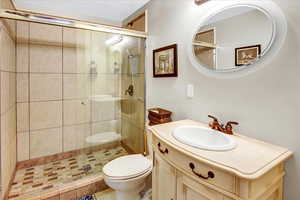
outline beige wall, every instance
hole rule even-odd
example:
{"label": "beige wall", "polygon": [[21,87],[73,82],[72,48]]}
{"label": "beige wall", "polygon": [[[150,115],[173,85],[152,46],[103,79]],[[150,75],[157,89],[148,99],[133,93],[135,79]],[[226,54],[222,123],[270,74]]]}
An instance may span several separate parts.
{"label": "beige wall", "polygon": [[1,88],[0,92],[1,94],[1,104],[0,108],[1,112],[0,116],[1,132],[1,139],[0,137],[1,145],[1,176],[2,196],[6,193],[15,168],[16,162],[16,96],[16,75],[15,71],[16,67],[15,62],[15,22],[11,20],[5,20],[1,19],[0,24],[0,42],[1,50],[0,57],[0,70],[1,78],[0,76]]}
{"label": "beige wall", "polygon": [[[66,28],[48,25],[18,21],[17,28],[18,39],[17,48],[17,101],[18,161],[26,160],[84,148],[90,146],[85,141],[86,137],[96,133],[107,131],[112,131],[119,132],[118,127],[120,117],[116,111],[116,102],[97,102],[91,101],[91,96],[100,95],[111,95],[115,96],[118,94],[119,78],[119,74],[113,74],[107,66],[106,47],[104,43],[108,36],[106,33],[93,32],[85,30]],[[95,67],[97,73],[89,71],[91,67]],[[90,64],[93,60],[95,64]]]}
{"label": "beige wall", "polygon": [[14,9],[14,5],[12,4],[12,0],[0,0],[0,6],[1,8],[10,9]]}
{"label": "beige wall", "polygon": [[[152,0],[149,6],[149,37],[147,41],[147,107],[159,106],[173,111],[175,120],[188,118],[204,122],[208,122],[207,114],[215,115],[225,121],[234,120],[241,122],[235,130],[246,135],[288,148],[294,152],[295,156],[287,162],[285,184],[285,200],[299,200],[300,164],[300,147],[299,143],[300,139],[298,124],[300,108],[300,97],[299,93],[300,87],[300,58],[299,54],[300,44],[300,31],[299,26],[300,16],[299,12],[300,2],[295,0],[288,1],[282,0],[274,0],[282,9],[288,19],[288,34],[284,45],[276,58],[262,70],[243,78],[224,80],[207,77],[198,72],[189,61],[186,47],[189,34],[197,21],[197,16],[201,13],[206,14],[210,9],[204,10],[194,4],[194,0]],[[152,78],[152,50],[172,43],[178,43],[179,67],[179,78]],[[190,83],[195,85],[195,97],[191,99],[186,98],[186,86]]]}

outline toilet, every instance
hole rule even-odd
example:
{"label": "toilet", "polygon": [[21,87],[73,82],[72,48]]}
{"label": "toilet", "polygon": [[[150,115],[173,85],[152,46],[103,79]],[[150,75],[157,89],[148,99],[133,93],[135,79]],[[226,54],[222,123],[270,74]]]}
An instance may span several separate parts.
{"label": "toilet", "polygon": [[116,191],[116,200],[141,200],[140,192],[145,188],[146,182],[147,177],[151,174],[153,166],[152,165],[153,160],[151,143],[152,145],[152,135],[150,131],[147,131],[147,145],[149,153],[148,157],[143,156],[142,154],[138,154],[123,156],[113,160],[106,164],[103,168],[104,180],[108,186]]}
{"label": "toilet", "polygon": [[153,166],[152,137],[152,132],[148,130],[148,126],[146,126],[146,138],[147,149],[146,151],[150,154],[146,157],[141,154],[137,154],[124,156],[118,158],[111,161],[104,166],[102,170],[104,175],[104,181],[108,186],[116,191],[116,200],[141,200],[140,192],[145,188],[147,177],[151,174]]}
{"label": "toilet", "polygon": [[151,174],[152,168],[152,162],[147,158],[140,154],[136,154],[132,155],[124,156],[113,160],[106,164],[103,168],[104,179],[107,185],[116,191],[116,200],[141,200],[140,192],[144,189],[147,177]]}

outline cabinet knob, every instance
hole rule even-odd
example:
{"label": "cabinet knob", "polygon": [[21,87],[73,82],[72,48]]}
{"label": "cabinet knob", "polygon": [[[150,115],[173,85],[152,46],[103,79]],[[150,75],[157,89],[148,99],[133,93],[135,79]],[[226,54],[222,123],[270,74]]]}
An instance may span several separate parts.
{"label": "cabinet knob", "polygon": [[161,143],[158,143],[158,147],[159,151],[163,154],[168,154],[168,149],[166,148],[163,150],[161,147]]}
{"label": "cabinet knob", "polygon": [[208,172],[207,176],[203,176],[202,174],[196,172],[195,169],[195,165],[192,163],[189,164],[189,165],[192,170],[193,173],[200,178],[205,179],[206,179],[206,180],[210,178],[213,179],[215,176],[215,174],[211,171]]}

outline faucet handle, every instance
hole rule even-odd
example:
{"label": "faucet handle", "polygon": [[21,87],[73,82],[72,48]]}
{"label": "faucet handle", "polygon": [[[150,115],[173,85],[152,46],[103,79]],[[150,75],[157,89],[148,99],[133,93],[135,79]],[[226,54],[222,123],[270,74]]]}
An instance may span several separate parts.
{"label": "faucet handle", "polygon": [[238,122],[231,121],[227,122],[227,124],[225,126],[225,131],[227,134],[231,134],[232,136],[233,132],[232,129],[233,129],[232,125],[239,125],[239,123]]}
{"label": "faucet handle", "polygon": [[213,119],[213,121],[209,123],[209,127],[215,130],[222,131],[223,131],[223,125],[220,124],[217,118],[211,115],[208,115],[208,117]]}
{"label": "faucet handle", "polygon": [[215,117],[211,115],[208,115],[209,118],[211,118],[216,122],[218,122],[218,119]]}
{"label": "faucet handle", "polygon": [[227,125],[239,125],[239,123],[234,121],[231,121],[227,122]]}

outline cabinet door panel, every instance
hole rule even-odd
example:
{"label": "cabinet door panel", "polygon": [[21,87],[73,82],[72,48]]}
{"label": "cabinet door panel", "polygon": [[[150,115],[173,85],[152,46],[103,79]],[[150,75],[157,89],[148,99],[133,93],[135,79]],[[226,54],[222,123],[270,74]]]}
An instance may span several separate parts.
{"label": "cabinet door panel", "polygon": [[152,188],[153,192],[153,200],[176,200],[176,170],[159,156],[158,154],[154,153],[154,166],[152,175],[153,179],[153,184]]}
{"label": "cabinet door panel", "polygon": [[177,173],[177,200],[223,200],[223,195],[218,192],[198,183],[186,176],[180,173]]}

